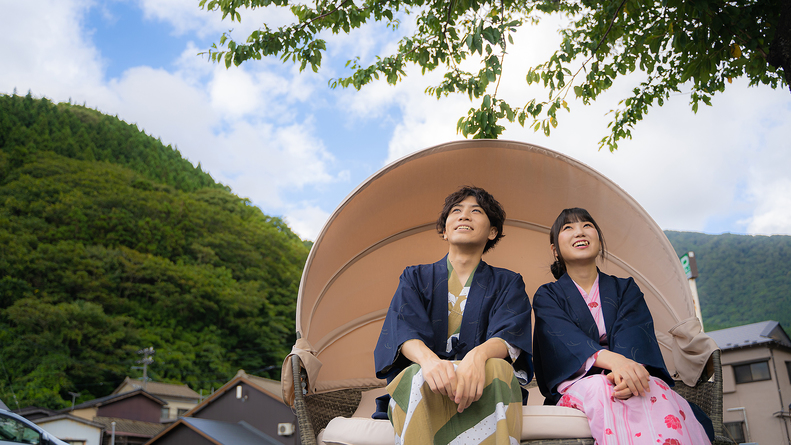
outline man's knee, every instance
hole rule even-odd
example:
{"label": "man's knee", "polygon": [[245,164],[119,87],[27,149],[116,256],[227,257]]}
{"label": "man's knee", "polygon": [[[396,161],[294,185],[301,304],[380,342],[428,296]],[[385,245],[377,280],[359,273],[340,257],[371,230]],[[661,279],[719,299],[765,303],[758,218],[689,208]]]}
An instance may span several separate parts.
{"label": "man's knee", "polygon": [[499,358],[491,358],[486,361],[485,368],[486,373],[488,374],[492,373],[497,374],[509,375],[513,374],[513,368],[510,363],[503,359]]}

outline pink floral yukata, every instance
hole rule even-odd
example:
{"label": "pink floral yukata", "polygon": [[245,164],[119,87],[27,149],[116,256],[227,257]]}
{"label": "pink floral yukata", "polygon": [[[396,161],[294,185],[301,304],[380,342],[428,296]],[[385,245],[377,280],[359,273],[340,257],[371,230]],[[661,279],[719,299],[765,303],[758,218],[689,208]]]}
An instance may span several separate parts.
{"label": "pink floral yukata", "polygon": [[[644,396],[633,396],[625,400],[616,399],[613,394],[614,385],[602,374],[583,377],[593,366],[597,353],[587,359],[583,367],[573,376],[559,385],[557,390],[563,395],[556,405],[574,408],[584,412],[588,418],[592,436],[598,445],[652,444],[661,445],[703,445],[711,444],[703,428],[696,419],[687,401],[676,393],[661,379],[651,376],[649,382],[650,391]],[[598,276],[589,295],[578,284],[577,287],[591,313],[601,334],[600,343],[606,344],[606,332],[599,292],[599,281]]]}

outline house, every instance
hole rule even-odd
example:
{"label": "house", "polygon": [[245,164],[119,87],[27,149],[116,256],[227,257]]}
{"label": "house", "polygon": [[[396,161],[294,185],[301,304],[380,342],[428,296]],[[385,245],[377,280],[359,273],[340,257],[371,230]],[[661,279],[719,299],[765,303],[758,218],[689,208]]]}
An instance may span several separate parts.
{"label": "house", "polygon": [[11,411],[35,423],[36,419],[43,418],[53,416],[59,413],[57,411],[46,408],[40,407],[33,406],[24,408]]}
{"label": "house", "polygon": [[202,399],[201,395],[190,388],[186,385],[157,382],[144,382],[127,377],[111,394],[120,394],[133,391],[140,389],[144,389],[149,393],[165,401],[166,405],[161,409],[161,420],[174,420],[183,415],[188,411],[196,406]]}
{"label": "house", "polygon": [[722,348],[723,395],[723,419],[726,427],[737,443],[751,443],[770,444],[791,443],[791,365],[791,340],[780,324],[775,321],[766,321],[706,333]]}
{"label": "house", "polygon": [[75,445],[102,445],[102,440],[104,428],[102,424],[66,413],[64,413],[46,408],[33,406],[12,411],[13,412],[35,423],[56,437],[68,443]]}
{"label": "house", "polygon": [[40,417],[35,420],[28,418],[56,437],[72,445],[102,445],[102,440],[105,427],[103,424],[68,414],[55,414],[48,417]]}
{"label": "house", "polygon": [[249,375],[240,369],[236,376],[169,427],[151,440],[147,445],[179,445],[183,444],[212,445],[248,444],[253,445],[296,445],[300,444],[295,413],[282,400],[280,382]]}
{"label": "house", "polygon": [[163,430],[165,426],[160,421],[162,407],[166,405],[165,401],[141,389],[119,394],[113,394],[82,403],[59,412],[96,423],[102,426],[104,433],[103,444],[109,444],[113,435],[115,436],[115,445],[124,445],[143,444]]}

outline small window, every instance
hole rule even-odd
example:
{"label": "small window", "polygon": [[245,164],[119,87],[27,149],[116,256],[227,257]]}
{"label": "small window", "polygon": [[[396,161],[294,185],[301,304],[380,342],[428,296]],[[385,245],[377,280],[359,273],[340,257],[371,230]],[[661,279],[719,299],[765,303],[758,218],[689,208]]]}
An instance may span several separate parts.
{"label": "small window", "polygon": [[760,362],[751,363],[733,366],[736,383],[745,383],[766,380],[771,380],[771,376],[769,371],[768,362],[764,361]]}
{"label": "small window", "polygon": [[785,365],[786,363],[787,373],[789,377],[789,381],[791,382],[791,361],[787,361],[786,360]]}
{"label": "small window", "polygon": [[724,422],[724,425],[728,433],[733,440],[737,443],[742,443],[746,442],[744,431],[744,422]]}
{"label": "small window", "polygon": [[169,419],[170,417],[170,411],[168,407],[163,407],[161,410],[161,419]]}
{"label": "small window", "polygon": [[185,414],[190,410],[186,409],[179,408],[177,411],[177,417],[181,418]]}

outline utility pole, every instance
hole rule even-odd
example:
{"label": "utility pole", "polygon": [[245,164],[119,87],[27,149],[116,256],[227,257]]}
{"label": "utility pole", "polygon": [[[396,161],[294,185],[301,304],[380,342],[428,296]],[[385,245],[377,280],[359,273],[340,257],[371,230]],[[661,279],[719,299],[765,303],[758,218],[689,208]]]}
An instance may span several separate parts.
{"label": "utility pole", "polygon": [[152,357],[155,353],[153,346],[143,349],[137,351],[138,354],[143,355],[143,359],[136,361],[144,366],[140,367],[132,367],[132,369],[143,369],[143,389],[146,390],[147,383],[148,379],[147,372],[147,366],[155,361]]}
{"label": "utility pole", "polygon": [[698,271],[694,252],[690,251],[682,256],[680,259],[687,278],[688,278],[689,284],[693,299],[693,303],[696,315],[700,322],[701,330],[703,330],[703,325],[700,302],[696,284],[696,279],[698,276]]}
{"label": "utility pole", "polygon": [[68,394],[72,396],[72,404],[71,411],[75,410],[74,409],[75,403],[76,398],[80,396],[82,394],[73,392],[68,392]]}

